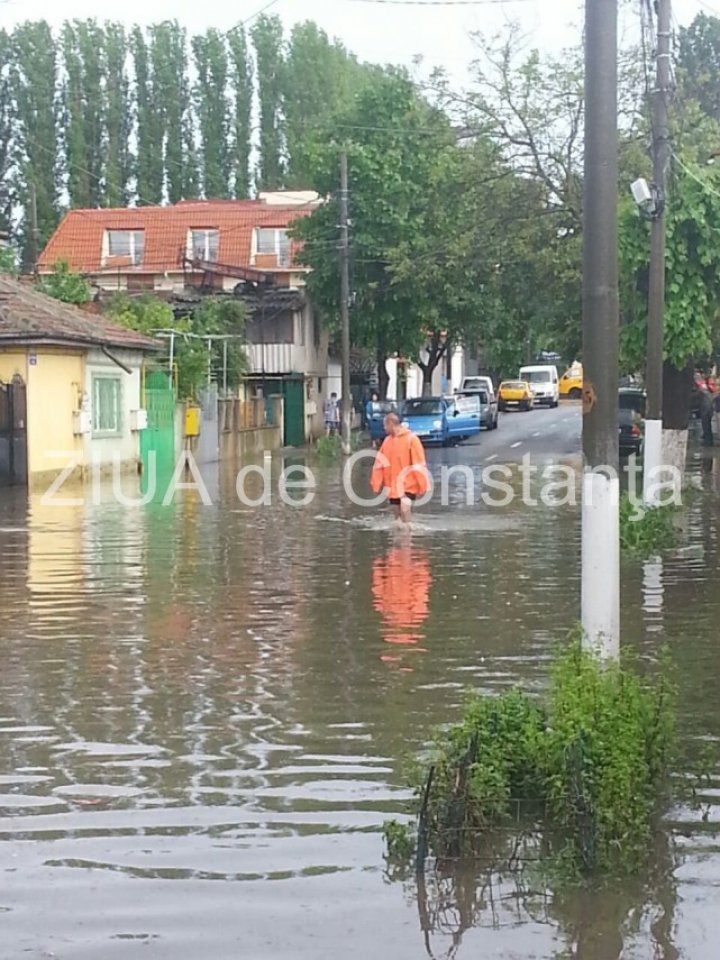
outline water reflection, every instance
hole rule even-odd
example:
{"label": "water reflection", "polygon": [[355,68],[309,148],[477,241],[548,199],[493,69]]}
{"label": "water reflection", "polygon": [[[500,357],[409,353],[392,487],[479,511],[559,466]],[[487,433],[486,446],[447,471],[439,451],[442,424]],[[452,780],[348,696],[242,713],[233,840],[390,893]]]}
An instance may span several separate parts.
{"label": "water reflection", "polygon": [[[671,940],[684,960],[714,960],[720,929],[712,909],[720,877],[716,822],[720,779],[714,772],[703,791],[707,823],[690,810],[676,813],[684,861],[650,897],[624,889],[597,890],[592,899],[549,900],[545,885],[503,868],[440,872],[427,878],[425,895],[384,880],[380,824],[405,810],[409,795],[401,759],[424,749],[429,732],[458,718],[468,689],[492,694],[515,685],[541,691],[554,645],[578,617],[579,521],[573,508],[494,511],[458,503],[446,512],[427,507],[411,537],[393,533],[378,514],[352,509],[342,495],[340,468],[319,468],[316,504],[300,509],[277,502],[277,482],[286,460],[271,460],[273,504],[254,510],[238,502],[235,470],[203,470],[212,505],[184,490],[166,507],[158,497],[144,506],[117,506],[104,489],[102,502],[47,508],[36,498],[3,491],[0,501],[0,741],[0,908],[4,958],[55,952],[61,941],[74,960],[141,957],[150,939],[175,960],[237,955],[288,959],[310,943],[315,956],[392,956],[394,960],[416,960],[423,948],[418,939],[418,906],[435,955],[554,958],[558,953],[586,960],[607,960],[595,944],[600,924],[609,957],[623,935],[624,960],[672,959]],[[694,552],[664,557],[662,566],[627,564],[623,578],[624,637],[651,666],[665,642],[681,665],[683,735],[698,751],[720,733],[717,569],[720,556],[716,503],[708,490],[691,506],[685,535]],[[248,478],[248,494],[262,496],[261,474]],[[628,925],[634,915],[644,918],[634,934]]]}
{"label": "water reflection", "polygon": [[[411,648],[414,653],[425,653],[425,649],[419,645],[425,637],[421,629],[428,616],[430,588],[432,582],[429,555],[426,549],[413,546],[408,532],[401,536],[402,543],[393,545],[386,553],[379,556],[373,561],[372,580],[372,591],[374,607],[382,616],[382,635],[384,642],[402,648]],[[387,663],[406,664],[407,649],[381,655],[381,660]],[[411,670],[411,666],[403,665],[400,669]]]}

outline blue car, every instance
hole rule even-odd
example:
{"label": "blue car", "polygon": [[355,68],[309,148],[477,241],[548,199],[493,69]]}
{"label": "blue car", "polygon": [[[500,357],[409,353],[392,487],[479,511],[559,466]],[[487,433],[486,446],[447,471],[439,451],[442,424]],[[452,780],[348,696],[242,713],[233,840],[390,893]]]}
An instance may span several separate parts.
{"label": "blue car", "polygon": [[397,412],[397,405],[391,401],[372,401],[368,405],[367,427],[371,440],[375,445],[379,445],[385,439],[386,435],[384,425],[385,417],[392,412]]}
{"label": "blue car", "polygon": [[481,409],[478,395],[448,398],[442,397],[418,398],[405,401],[402,413],[403,421],[419,438],[424,444],[435,443],[449,446],[480,433],[481,425]]}

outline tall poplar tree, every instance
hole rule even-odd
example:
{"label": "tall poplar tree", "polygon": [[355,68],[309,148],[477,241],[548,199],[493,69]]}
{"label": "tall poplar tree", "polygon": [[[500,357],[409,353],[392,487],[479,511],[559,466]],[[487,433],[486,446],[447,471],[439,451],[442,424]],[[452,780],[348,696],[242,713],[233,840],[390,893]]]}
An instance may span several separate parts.
{"label": "tall poplar tree", "polygon": [[13,147],[15,112],[11,79],[13,58],[13,48],[10,35],[3,28],[0,32],[0,230],[9,232],[10,228],[14,194],[11,181],[13,162]]}
{"label": "tall poplar tree", "polygon": [[239,199],[249,197],[251,184],[250,173],[250,160],[252,137],[251,125],[253,96],[253,65],[244,29],[240,26],[231,31],[228,37],[229,54],[231,65],[231,83],[233,103],[233,127],[231,168],[234,196]]}
{"label": "tall poplar tree", "polygon": [[[17,110],[16,141],[17,199],[24,213],[20,234],[24,266],[31,267],[57,224],[59,181],[57,129],[57,71],[55,43],[50,29],[46,21],[20,23],[13,32],[13,43],[15,54],[12,75],[13,95]],[[35,218],[37,230],[32,229]]]}
{"label": "tall poplar tree", "polygon": [[130,99],[130,87],[127,72],[128,40],[124,26],[119,23],[106,23],[105,30],[106,77],[106,113],[105,120],[107,143],[107,154],[105,176],[105,204],[110,207],[125,206],[129,200],[130,180],[132,172],[132,157],[130,149],[130,139],[133,126]]}
{"label": "tall poplar tree", "polygon": [[281,187],[283,183],[283,141],[282,100],[284,64],[283,55],[283,30],[279,16],[262,16],[257,18],[250,31],[255,51],[258,93],[260,110],[260,155],[257,182],[260,188],[272,190]]}
{"label": "tall poplar tree", "polygon": [[136,191],[138,205],[162,203],[164,190],[163,143],[163,126],[162,115],[157,103],[156,91],[148,45],[145,35],[140,27],[135,26],[131,35],[131,46],[135,76],[135,92],[137,127]]}
{"label": "tall poplar tree", "polygon": [[173,203],[197,195],[197,173],[192,145],[192,108],[188,75],[187,41],[186,30],[174,21],[161,23],[150,28],[152,70],[154,81],[154,95],[162,129],[163,161],[168,200]]}
{"label": "tall poplar tree", "polygon": [[97,207],[104,198],[104,182],[106,147],[105,124],[106,117],[105,48],[104,30],[93,20],[75,21],[64,23],[61,36],[62,60],[66,79],[63,88],[63,117],[65,133],[65,159],[67,167],[67,186],[71,204],[75,207]]}
{"label": "tall poplar tree", "polygon": [[229,196],[230,169],[228,144],[229,126],[229,115],[227,95],[228,77],[228,55],[224,35],[215,29],[209,29],[205,34],[193,37],[192,42],[197,78],[195,89],[195,102],[201,145],[201,168],[203,191],[206,198],[225,198]]}

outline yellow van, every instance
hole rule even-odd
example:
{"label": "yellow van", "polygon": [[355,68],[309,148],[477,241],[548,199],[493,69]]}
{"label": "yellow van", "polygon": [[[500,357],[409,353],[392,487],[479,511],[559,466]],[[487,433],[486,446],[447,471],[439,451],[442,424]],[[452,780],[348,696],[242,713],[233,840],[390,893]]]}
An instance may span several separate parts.
{"label": "yellow van", "polygon": [[560,380],[559,389],[561,399],[579,400],[582,396],[583,378],[583,369],[582,364],[576,362],[564,373]]}

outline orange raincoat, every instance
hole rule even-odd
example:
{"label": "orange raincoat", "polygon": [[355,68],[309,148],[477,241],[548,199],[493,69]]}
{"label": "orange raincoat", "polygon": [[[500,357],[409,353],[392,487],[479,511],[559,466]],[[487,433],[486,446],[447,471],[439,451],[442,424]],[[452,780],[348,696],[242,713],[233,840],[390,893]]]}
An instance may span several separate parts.
{"label": "orange raincoat", "polygon": [[397,435],[388,435],[379,449],[372,471],[371,485],[374,492],[378,493],[383,489],[388,489],[390,499],[397,499],[408,493],[420,497],[428,491],[429,483],[424,450],[420,441],[407,427],[401,427]]}

